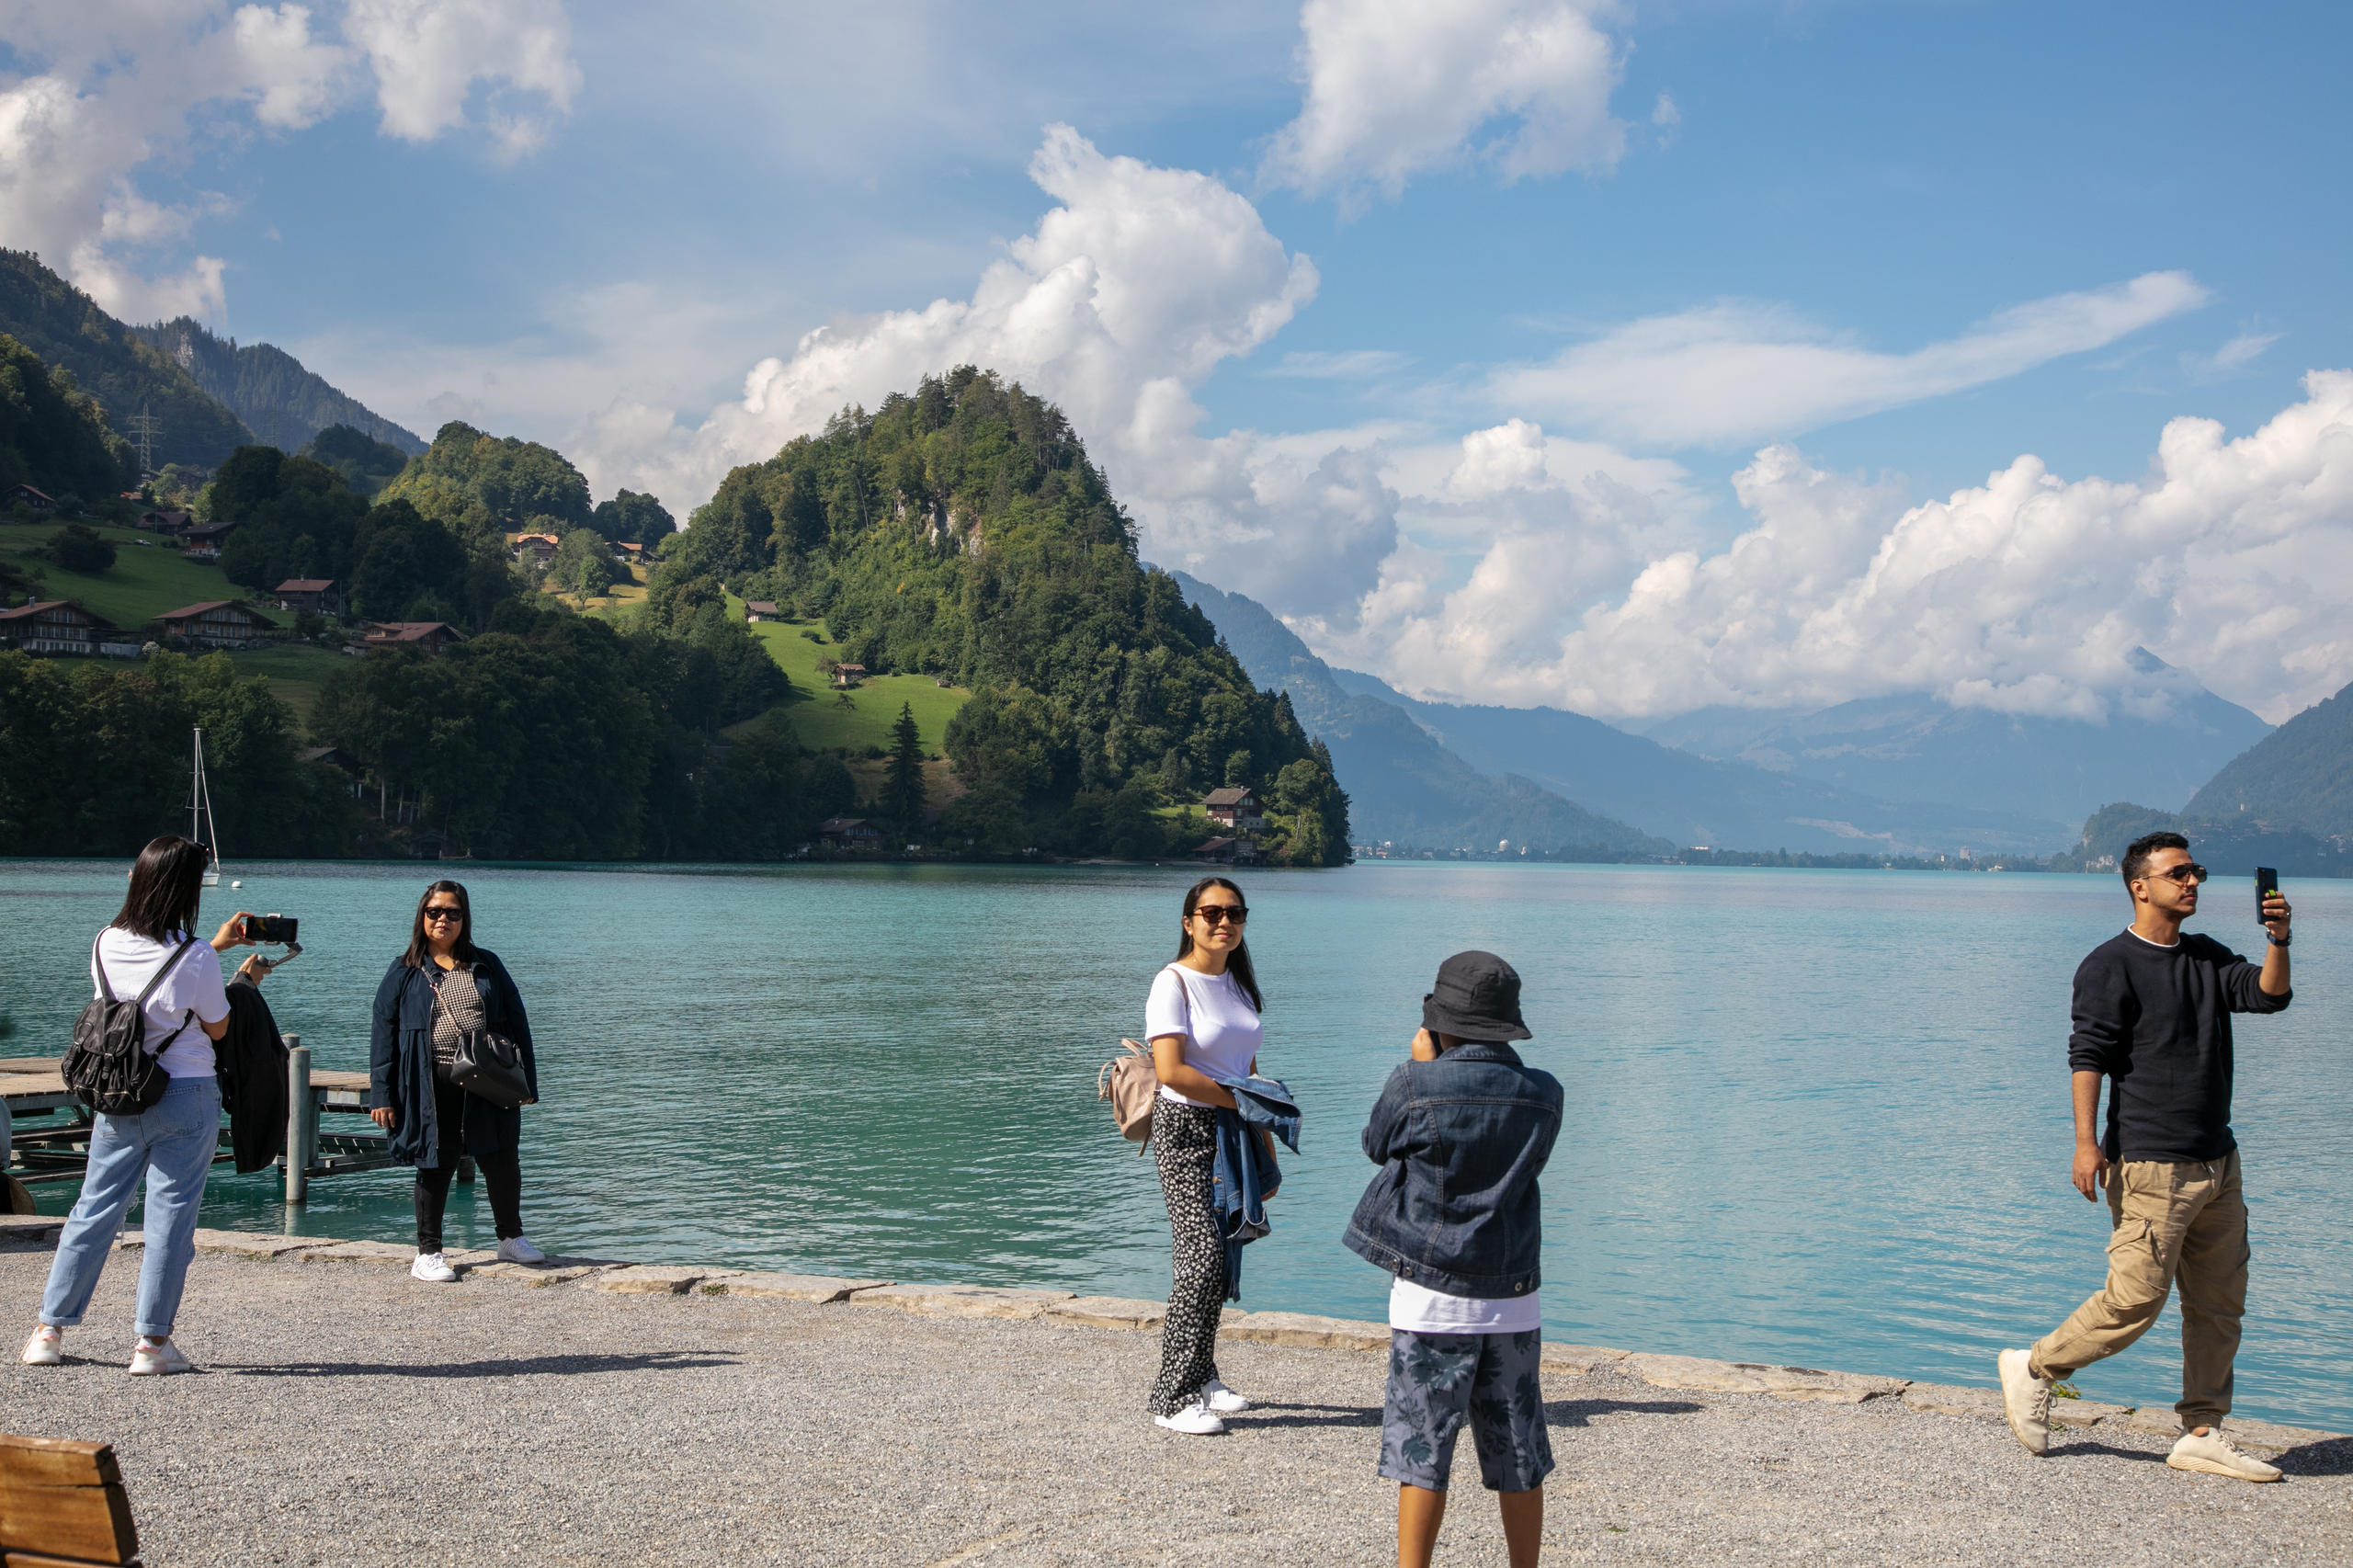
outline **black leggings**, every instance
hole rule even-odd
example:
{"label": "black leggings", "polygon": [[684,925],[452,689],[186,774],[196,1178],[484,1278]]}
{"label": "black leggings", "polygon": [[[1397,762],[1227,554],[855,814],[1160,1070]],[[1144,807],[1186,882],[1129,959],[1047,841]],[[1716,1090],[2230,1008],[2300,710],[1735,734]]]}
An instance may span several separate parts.
{"label": "black leggings", "polygon": [[[437,1165],[431,1168],[419,1167],[415,1173],[415,1196],[417,1248],[421,1254],[443,1251],[442,1225],[448,1194],[460,1160],[465,1154],[462,1125],[467,1091],[437,1078],[435,1085],[438,1133]],[[519,1213],[520,1180],[518,1152],[508,1150],[474,1156],[491,1200],[496,1233],[501,1241],[524,1234]]]}

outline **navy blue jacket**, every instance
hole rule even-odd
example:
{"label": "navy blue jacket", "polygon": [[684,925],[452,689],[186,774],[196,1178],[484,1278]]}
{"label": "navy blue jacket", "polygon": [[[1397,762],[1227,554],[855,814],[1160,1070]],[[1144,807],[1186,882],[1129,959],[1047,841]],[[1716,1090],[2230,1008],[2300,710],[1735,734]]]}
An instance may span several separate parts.
{"label": "navy blue jacket", "polygon": [[1392,1072],[1361,1137],[1364,1152],[1382,1167],[1360,1199],[1344,1236],[1345,1245],[1392,1273],[1442,1294],[1492,1298],[1519,1297],[1540,1287],[1541,1229],[1538,1179],[1559,1133],[1563,1094],[1552,1074],[1525,1065],[1506,1043],[1465,1042],[1429,1062],[1407,1062]]}
{"label": "navy blue jacket", "polygon": [[[372,1009],[369,1107],[392,1107],[398,1116],[387,1142],[394,1160],[428,1169],[438,1165],[438,1142],[432,1038],[435,995],[430,973],[395,958],[381,984]],[[472,976],[483,998],[486,1028],[517,1043],[532,1099],[538,1097],[535,1058],[528,1017],[513,981],[495,954],[478,949]],[[465,1153],[477,1157],[517,1148],[520,1135],[520,1108],[501,1108],[471,1094],[463,1096]]]}

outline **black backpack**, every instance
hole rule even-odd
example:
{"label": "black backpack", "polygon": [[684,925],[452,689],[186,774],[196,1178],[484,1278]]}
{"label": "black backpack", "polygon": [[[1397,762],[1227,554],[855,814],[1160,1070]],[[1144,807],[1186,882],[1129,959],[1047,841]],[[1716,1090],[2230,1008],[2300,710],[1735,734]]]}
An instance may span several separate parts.
{"label": "black backpack", "polygon": [[170,1077],[160,1062],[161,1053],[193,1020],[192,1009],[185,1015],[181,1025],[151,1052],[144,1049],[144,1004],[197,941],[190,937],[169,957],[134,1001],[116,998],[94,942],[92,957],[102,994],[90,1001],[74,1023],[72,1044],[60,1064],[65,1085],[86,1106],[96,1111],[117,1116],[139,1115],[159,1103],[170,1086]]}

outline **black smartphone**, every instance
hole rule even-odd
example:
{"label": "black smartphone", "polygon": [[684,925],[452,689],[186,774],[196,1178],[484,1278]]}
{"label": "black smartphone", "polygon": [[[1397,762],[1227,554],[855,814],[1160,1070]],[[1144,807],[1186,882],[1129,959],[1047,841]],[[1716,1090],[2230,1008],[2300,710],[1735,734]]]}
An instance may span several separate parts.
{"label": "black smartphone", "polygon": [[2278,873],[2274,868],[2256,867],[2254,872],[2257,907],[2258,924],[2264,920],[2263,907],[2267,900],[2278,893],[2279,890]]}
{"label": "black smartphone", "polygon": [[242,935],[252,942],[290,946],[296,942],[299,922],[297,918],[272,914],[265,915],[250,915],[245,919]]}

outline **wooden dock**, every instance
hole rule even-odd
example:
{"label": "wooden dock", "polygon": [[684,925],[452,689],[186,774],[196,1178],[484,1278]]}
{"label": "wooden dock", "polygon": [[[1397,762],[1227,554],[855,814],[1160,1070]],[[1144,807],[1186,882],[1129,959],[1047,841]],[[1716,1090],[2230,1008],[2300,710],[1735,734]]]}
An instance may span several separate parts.
{"label": "wooden dock", "polygon": [[[368,1118],[369,1076],[366,1073],[312,1069],[310,1049],[300,1044],[300,1036],[289,1035],[289,1121],[285,1152],[277,1163],[285,1175],[289,1202],[303,1203],[311,1178],[390,1166],[387,1139]],[[7,1173],[28,1187],[80,1181],[86,1167],[93,1118],[63,1083],[58,1057],[0,1058],[0,1103],[6,1106],[13,1127]],[[215,1164],[233,1163],[228,1129],[224,1121]],[[360,1125],[322,1128],[323,1117],[362,1118]]]}

